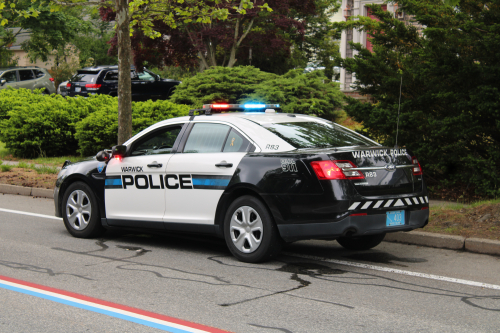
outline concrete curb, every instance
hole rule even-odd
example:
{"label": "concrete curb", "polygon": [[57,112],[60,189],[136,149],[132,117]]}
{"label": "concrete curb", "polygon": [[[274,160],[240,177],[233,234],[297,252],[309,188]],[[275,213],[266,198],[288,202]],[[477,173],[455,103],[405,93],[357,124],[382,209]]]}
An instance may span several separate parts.
{"label": "concrete curb", "polygon": [[465,237],[459,236],[447,235],[432,233],[417,231],[413,231],[409,232],[404,232],[388,233],[385,238],[384,241],[403,243],[426,246],[430,247],[452,249],[459,250],[464,248]]}
{"label": "concrete curb", "polygon": [[413,231],[409,232],[402,232],[388,233],[385,238],[384,241],[431,247],[458,250],[464,250],[470,252],[495,255],[500,256],[500,241],[477,238],[466,238],[461,236],[447,235],[426,232],[418,231]]}
{"label": "concrete curb", "polygon": [[46,189],[40,188],[35,188],[27,187],[12,185],[4,184],[0,184],[0,193],[8,194],[21,195],[39,197],[53,199],[53,190]]}

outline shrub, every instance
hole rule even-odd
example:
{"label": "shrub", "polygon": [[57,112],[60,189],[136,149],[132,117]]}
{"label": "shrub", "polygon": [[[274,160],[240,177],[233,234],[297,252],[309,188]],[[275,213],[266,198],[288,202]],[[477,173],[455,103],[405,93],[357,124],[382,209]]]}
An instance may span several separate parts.
{"label": "shrub", "polygon": [[7,115],[8,111],[15,109],[17,107],[28,104],[34,104],[44,100],[46,96],[43,95],[41,90],[37,90],[33,92],[28,89],[14,89],[10,87],[9,88],[0,90],[0,121],[8,117]]}
{"label": "shrub", "polygon": [[[79,151],[82,155],[94,155],[100,150],[107,149],[117,144],[118,120],[117,106],[112,107],[105,107],[91,114],[77,123],[75,137],[78,141]],[[185,105],[178,105],[166,100],[153,101],[135,102],[132,105],[132,117],[133,135],[148,127],[162,120],[187,115],[189,111],[189,107]]]}
{"label": "shrub", "polygon": [[97,95],[86,98],[64,98],[58,95],[47,96],[42,94],[38,91],[32,92],[26,89],[12,90],[8,89],[0,92],[0,110],[4,110],[4,115],[0,122],[0,139],[13,155],[21,157],[53,156],[74,155],[78,149],[78,144],[75,138],[75,125],[78,121],[99,110],[105,110],[109,108],[117,109],[117,99],[106,95]]}
{"label": "shrub", "polygon": [[79,120],[75,111],[68,107],[67,101],[61,96],[55,95],[53,96],[46,96],[35,103],[26,103],[16,106],[11,110],[7,112],[7,117],[0,122],[0,140],[4,142],[11,153],[20,157],[34,157],[42,155],[49,156],[59,156],[73,154],[77,149],[77,143],[74,137],[74,123]]}
{"label": "shrub", "polygon": [[272,79],[277,76],[274,74],[263,72],[256,68],[251,66],[241,66],[232,68],[222,67],[213,67],[205,71],[187,79],[176,88],[170,100],[175,103],[191,105],[196,108],[201,108],[203,104],[219,102],[236,103],[246,94],[252,93],[260,82]]}
{"label": "shrub", "polygon": [[329,120],[336,120],[341,117],[342,113],[340,108],[344,99],[338,83],[334,83],[325,76],[323,71],[319,70],[304,74],[302,69],[298,69],[290,71],[282,76],[277,76],[273,79],[264,81],[257,85],[253,93],[248,94],[238,102],[244,103],[249,101],[280,104],[284,112],[292,113],[313,114]]}

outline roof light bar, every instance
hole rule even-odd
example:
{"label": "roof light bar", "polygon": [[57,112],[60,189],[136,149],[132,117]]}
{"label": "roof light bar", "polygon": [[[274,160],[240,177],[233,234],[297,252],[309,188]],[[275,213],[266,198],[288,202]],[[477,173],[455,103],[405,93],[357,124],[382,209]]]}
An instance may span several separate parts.
{"label": "roof light bar", "polygon": [[243,107],[247,109],[261,109],[266,107],[266,105],[264,104],[244,104]]}

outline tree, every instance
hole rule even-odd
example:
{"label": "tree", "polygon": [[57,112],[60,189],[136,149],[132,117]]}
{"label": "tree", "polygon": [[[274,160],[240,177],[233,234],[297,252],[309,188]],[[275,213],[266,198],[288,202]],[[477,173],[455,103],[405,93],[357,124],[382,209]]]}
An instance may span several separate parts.
{"label": "tree", "polygon": [[[337,25],[342,29],[354,28],[367,31],[372,35],[373,53],[365,49],[359,44],[352,45],[359,53],[352,59],[339,59],[339,63],[348,71],[357,73],[355,88],[363,94],[370,95],[375,99],[375,103],[364,103],[350,98],[346,111],[358,121],[362,122],[368,132],[389,145],[395,144],[396,138],[399,145],[405,144],[415,152],[423,164],[426,175],[451,184],[462,183],[473,187],[482,195],[498,196],[500,192],[500,92],[500,54],[497,49],[500,44],[500,1],[461,0],[453,7],[443,3],[430,0],[401,0],[398,7],[406,13],[414,16],[414,20],[423,26],[421,33],[415,26],[405,24],[377,6],[372,7],[373,13],[380,21],[364,17]],[[399,135],[396,130],[400,97],[401,98]]]}
{"label": "tree", "polygon": [[[130,22],[137,29],[143,31],[148,37],[155,38],[161,35],[154,30],[152,21],[160,21],[172,28],[176,28],[179,21],[186,23],[192,21],[209,23],[213,20],[225,20],[229,13],[228,8],[222,8],[218,5],[229,0],[213,0],[207,3],[191,0],[167,0],[163,1],[151,0],[43,0],[33,0],[33,5],[27,9],[19,10],[15,9],[16,5],[12,3],[13,7],[5,7],[10,0],[0,0],[0,25],[6,25],[10,19],[37,17],[43,9],[48,8],[50,12],[60,11],[66,7],[72,7],[79,8],[83,6],[92,6],[95,10],[113,7],[116,14],[116,27],[119,68],[118,97],[118,143],[120,144],[126,141],[132,135],[131,95],[130,72],[131,60],[130,29]],[[235,9],[237,13],[244,13],[247,8],[254,8],[253,2],[249,0],[241,0],[241,6]],[[261,8],[267,7],[264,3]],[[30,0],[20,0],[29,2]]]}
{"label": "tree", "polygon": [[[318,45],[329,39],[324,37],[328,34],[329,13],[339,8],[338,0],[268,0],[266,5],[263,0],[255,0],[253,7],[241,9],[244,2],[240,0],[232,0],[218,4],[221,10],[225,9],[230,13],[226,21],[215,20],[208,22],[188,21],[179,23],[175,29],[161,20],[152,20],[153,27],[163,38],[148,39],[146,34],[141,31],[135,31],[132,40],[136,65],[140,66],[144,63],[155,66],[182,66],[193,67],[201,64],[202,70],[215,66],[253,65],[267,71],[282,74],[295,67],[305,67],[307,62],[318,49]],[[107,13],[103,17],[108,20],[114,18]],[[211,3],[205,0],[201,3]]]}

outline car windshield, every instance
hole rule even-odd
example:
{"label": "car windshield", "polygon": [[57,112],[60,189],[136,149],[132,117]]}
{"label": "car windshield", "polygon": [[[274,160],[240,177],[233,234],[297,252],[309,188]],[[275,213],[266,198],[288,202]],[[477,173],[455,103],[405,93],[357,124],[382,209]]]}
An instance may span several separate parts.
{"label": "car windshield", "polygon": [[264,127],[284,140],[293,146],[297,149],[312,148],[343,147],[348,146],[373,146],[375,143],[363,136],[330,122],[316,122],[309,121],[305,122],[295,122],[281,123],[263,124]]}
{"label": "car windshield", "polygon": [[76,75],[74,75],[71,79],[72,82],[88,82],[93,83],[96,81],[98,73],[93,71],[94,72],[88,71],[78,71]]}

